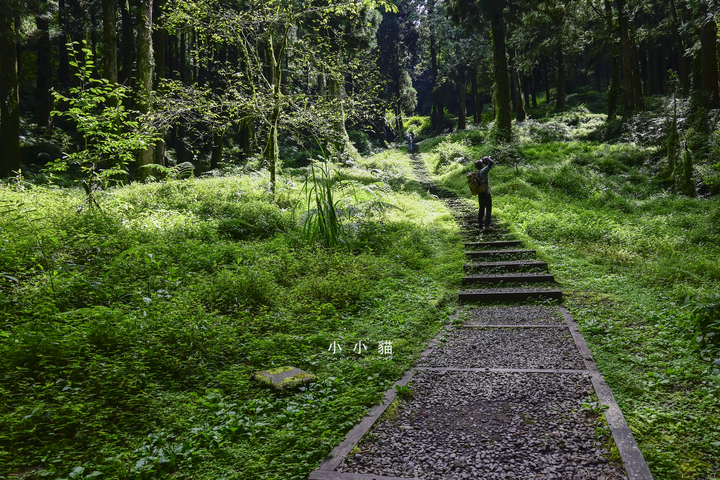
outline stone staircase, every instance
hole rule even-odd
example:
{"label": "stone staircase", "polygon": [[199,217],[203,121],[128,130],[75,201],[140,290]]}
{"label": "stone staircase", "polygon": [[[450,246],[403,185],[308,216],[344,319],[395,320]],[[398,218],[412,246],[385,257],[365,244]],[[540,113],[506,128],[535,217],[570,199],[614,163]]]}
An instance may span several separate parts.
{"label": "stone staircase", "polygon": [[425,166],[419,156],[414,155],[411,160],[420,184],[431,194],[436,196],[446,204],[460,227],[461,233],[465,240],[466,256],[469,262],[464,265],[465,274],[461,283],[468,288],[459,292],[460,303],[517,302],[531,300],[561,300],[562,292],[554,286],[554,276],[548,273],[548,263],[534,259],[536,251],[522,248],[522,242],[514,239],[505,225],[494,218],[494,230],[480,232],[477,217],[477,207],[472,207],[468,200],[457,196],[455,193],[438,186],[430,179]]}

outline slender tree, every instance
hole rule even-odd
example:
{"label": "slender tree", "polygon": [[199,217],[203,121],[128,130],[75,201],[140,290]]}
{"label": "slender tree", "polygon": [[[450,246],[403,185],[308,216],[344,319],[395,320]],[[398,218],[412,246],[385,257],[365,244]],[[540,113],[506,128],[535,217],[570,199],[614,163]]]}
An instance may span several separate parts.
{"label": "slender tree", "polygon": [[102,0],[103,34],[103,39],[104,43],[103,50],[103,73],[105,78],[111,83],[118,83],[117,48],[117,9],[115,0]]}
{"label": "slender tree", "polygon": [[1,0],[0,5],[2,12],[0,16],[0,178],[20,169],[20,148],[19,144],[20,130],[20,113],[17,52],[18,17],[15,10],[9,5],[7,0]]}
{"label": "slender tree", "polygon": [[50,92],[52,78],[51,67],[51,54],[49,18],[47,0],[40,1],[40,8],[36,15],[36,25],[39,33],[37,53],[37,62],[35,96],[38,104],[37,124],[39,128],[46,129],[50,127],[50,113],[52,109],[52,98]]}

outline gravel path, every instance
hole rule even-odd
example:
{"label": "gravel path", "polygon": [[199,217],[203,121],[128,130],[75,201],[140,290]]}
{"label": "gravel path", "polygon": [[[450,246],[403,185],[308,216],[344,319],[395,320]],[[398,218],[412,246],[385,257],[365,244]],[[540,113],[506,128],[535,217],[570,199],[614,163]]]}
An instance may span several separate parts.
{"label": "gravel path", "polygon": [[511,306],[507,307],[486,307],[469,310],[466,324],[479,325],[531,325],[535,324],[542,325],[565,325],[564,319],[556,309],[540,306]]}
{"label": "gravel path", "polygon": [[584,369],[584,363],[570,334],[569,329],[525,328],[521,329],[509,328],[457,328],[449,331],[445,336],[445,341],[436,346],[428,356],[420,359],[417,366],[430,367],[485,368],[546,369]]}
{"label": "gravel path", "polygon": [[441,372],[419,371],[410,386],[415,395],[409,400],[403,401],[394,414],[381,420],[361,444],[358,452],[349,454],[337,471],[426,479],[570,479],[605,480],[625,478],[621,468],[605,460],[609,453],[594,436],[596,419],[582,409],[582,404],[593,392],[589,377],[584,374],[495,374],[471,372]]}
{"label": "gravel path", "polygon": [[[370,478],[374,475],[435,480],[481,479],[618,480],[626,478],[621,464],[608,462],[609,452],[602,443],[609,440],[605,427],[603,416],[583,408],[583,404],[595,400],[593,384],[567,324],[556,308],[540,306],[493,306],[467,310],[464,327],[448,326],[428,355],[418,361],[417,367],[429,367],[447,370],[417,370],[409,386],[414,395],[408,399],[397,398],[349,454],[347,449],[364,433],[362,429],[348,446],[340,445],[337,461],[329,469]],[[509,234],[506,226],[496,225],[495,231],[479,234],[475,210],[451,192],[436,186],[430,178],[420,157],[414,153],[411,157],[421,187],[445,201],[457,220],[462,236],[476,240],[502,240]],[[491,263],[503,266],[526,265],[526,261],[505,261],[473,259],[474,264]],[[546,370],[542,372],[459,371],[472,368]],[[471,292],[519,291],[524,289],[510,287],[467,290]],[[534,286],[532,290],[550,290],[545,286]],[[469,263],[466,270],[480,270]],[[563,373],[555,370],[581,370]]]}

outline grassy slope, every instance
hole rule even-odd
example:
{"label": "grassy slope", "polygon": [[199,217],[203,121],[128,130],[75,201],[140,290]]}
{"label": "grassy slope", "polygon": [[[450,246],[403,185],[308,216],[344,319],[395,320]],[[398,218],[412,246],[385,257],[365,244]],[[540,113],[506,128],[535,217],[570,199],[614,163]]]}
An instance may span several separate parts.
{"label": "grassy slope", "polygon": [[[0,328],[0,478],[27,472],[26,478],[83,478],[101,473],[101,478],[304,478],[414,360],[454,307],[463,257],[456,225],[443,205],[416,190],[403,148],[362,160],[357,168],[341,169],[346,181],[338,192],[352,208],[352,252],[303,246],[300,231],[302,170],[286,171],[275,203],[267,193],[265,175],[197,179],[113,188],[101,195],[102,212],[76,211],[83,201],[82,192],[16,184],[0,187]],[[249,381],[251,371],[291,364],[318,375],[320,382],[303,391],[278,395]],[[393,340],[393,358],[379,355],[376,348],[382,340]],[[352,351],[360,339],[369,347],[361,356]],[[327,349],[336,340],[344,350],[334,355]]]}
{"label": "grassy slope", "polygon": [[608,144],[581,140],[585,134],[603,121],[603,117],[579,110],[517,126],[520,141],[510,146],[499,146],[488,140],[489,132],[481,129],[428,140],[418,145],[429,168],[437,174],[436,179],[460,194],[470,197],[464,177],[471,164],[450,161],[464,152],[469,159],[492,153],[497,162],[491,176],[495,211],[518,236],[550,262],[551,268],[566,295],[565,303],[574,314],[635,435],[656,479],[720,478],[717,452],[720,448],[720,371],[710,363],[720,355],[715,349],[703,350],[696,341],[697,332],[686,308],[682,308],[686,297],[702,298],[720,291],[720,197],[688,198],[666,192],[652,181],[652,169],[658,161],[656,151],[630,143]]}

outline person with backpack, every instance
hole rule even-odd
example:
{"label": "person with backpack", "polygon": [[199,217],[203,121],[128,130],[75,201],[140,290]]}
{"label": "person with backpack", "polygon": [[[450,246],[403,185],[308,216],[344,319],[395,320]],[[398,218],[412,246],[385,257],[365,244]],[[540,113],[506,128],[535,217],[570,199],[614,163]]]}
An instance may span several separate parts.
{"label": "person with backpack", "polygon": [[[494,164],[493,159],[488,156],[476,161],[475,166],[478,171],[474,172],[468,173],[467,177],[472,195],[478,195],[479,201],[478,226],[482,230],[493,230],[490,226],[491,221],[492,201],[489,183],[489,171]],[[483,220],[486,225],[483,227]]]}
{"label": "person with backpack", "polygon": [[409,146],[408,151],[412,152],[413,145],[414,135],[412,131],[410,131],[408,135],[409,142]]}

